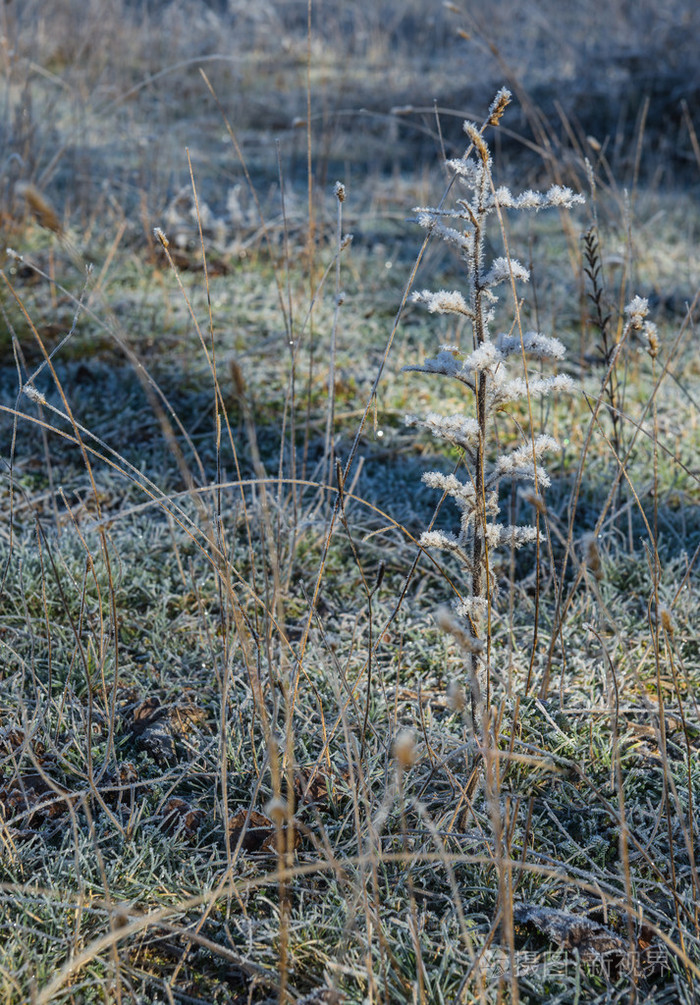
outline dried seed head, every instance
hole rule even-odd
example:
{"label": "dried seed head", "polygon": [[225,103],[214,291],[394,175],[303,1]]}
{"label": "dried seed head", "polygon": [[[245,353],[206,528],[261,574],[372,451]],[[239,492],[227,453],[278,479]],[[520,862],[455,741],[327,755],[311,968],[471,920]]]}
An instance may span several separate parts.
{"label": "dried seed head", "polygon": [[[454,616],[448,608],[443,607],[437,611],[437,621],[440,628],[453,636],[463,651],[468,654],[479,654],[483,651],[484,645],[483,640],[476,637],[466,630]],[[482,598],[464,598],[459,607],[468,606],[470,599],[476,602],[481,601]]]}
{"label": "dried seed head", "polygon": [[480,158],[484,164],[488,164],[490,158],[488,148],[478,128],[472,123],[468,121],[464,123],[464,130],[478,153]]}
{"label": "dried seed head", "polygon": [[588,534],[584,539],[584,559],[588,568],[598,581],[602,580],[604,575],[600,553],[598,548],[597,537],[593,534]]}
{"label": "dried seed head", "polygon": [[131,905],[127,904],[121,904],[113,908],[111,918],[112,916],[112,924],[115,930],[127,927],[130,921],[129,910]]}
{"label": "dried seed head", "polygon": [[500,120],[506,108],[511,101],[512,95],[508,89],[502,88],[497,93],[490,107],[489,112],[488,124],[492,126],[496,126]]}
{"label": "dried seed head", "polygon": [[649,310],[648,300],[639,296],[635,296],[626,306],[624,310],[629,319],[628,323],[633,331],[640,331],[643,329],[644,322]]}
{"label": "dried seed head", "polygon": [[288,810],[287,803],[279,797],[273,797],[266,805],[265,810],[267,815],[274,823],[279,825],[285,821],[288,815]]}
{"label": "dried seed head", "polygon": [[397,763],[402,769],[406,769],[414,765],[417,760],[417,754],[414,731],[406,728],[401,730],[397,735],[394,741],[393,750],[393,754]]}
{"label": "dried seed head", "polygon": [[58,234],[63,233],[63,228],[56,212],[43,194],[31,183],[20,182],[15,187],[15,191],[23,197],[27,206],[35,216],[41,227]]}
{"label": "dried seed head", "polygon": [[238,362],[234,359],[232,359],[229,365],[232,382],[235,394],[239,399],[244,398],[246,391],[246,382],[241,368]]}
{"label": "dried seed head", "polygon": [[344,202],[346,197],[346,190],[344,184],[337,180],[334,187],[334,193],[337,199],[340,203]]}
{"label": "dried seed head", "polygon": [[466,707],[467,701],[465,691],[459,683],[455,681],[451,681],[447,689],[447,696],[449,707],[455,711],[463,712]]}
{"label": "dried seed head", "polygon": [[674,627],[672,619],[672,615],[670,609],[664,605],[659,605],[658,614],[658,619],[661,626],[668,635],[672,637],[674,633]]}
{"label": "dried seed head", "polygon": [[656,325],[651,322],[645,321],[643,331],[647,341],[647,351],[651,359],[656,359],[659,353],[660,345],[657,328]]}
{"label": "dried seed head", "polygon": [[526,502],[534,506],[538,513],[543,516],[547,516],[547,509],[545,501],[534,489],[526,489],[519,493],[524,502]]}
{"label": "dried seed head", "polygon": [[22,389],[24,394],[33,401],[38,404],[46,404],[46,399],[43,393],[42,393],[31,384],[26,384]]}

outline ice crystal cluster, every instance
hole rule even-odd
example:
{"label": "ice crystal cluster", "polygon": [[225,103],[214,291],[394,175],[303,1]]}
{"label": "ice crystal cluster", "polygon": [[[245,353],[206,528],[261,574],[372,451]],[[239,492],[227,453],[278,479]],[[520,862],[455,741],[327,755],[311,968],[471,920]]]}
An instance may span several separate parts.
{"label": "ice crystal cluster", "polygon": [[434,358],[404,370],[440,375],[461,384],[473,404],[472,414],[406,416],[407,423],[421,428],[463,451],[466,476],[429,471],[422,478],[427,485],[453,498],[461,513],[458,533],[430,530],[419,539],[422,547],[455,553],[467,572],[467,583],[455,612],[467,621],[472,639],[481,636],[480,624],[495,591],[488,553],[500,546],[517,548],[538,538],[535,526],[510,526],[499,522],[498,484],[502,478],[534,483],[536,492],[549,484],[543,455],[558,448],[555,439],[548,435],[535,436],[514,450],[487,464],[490,429],[495,413],[517,399],[573,389],[571,378],[562,374],[547,375],[527,365],[527,359],[560,361],[565,355],[560,340],[536,331],[522,331],[517,317],[510,334],[491,334],[497,286],[506,283],[514,294],[518,283],[528,283],[529,272],[520,262],[506,256],[485,261],[484,239],[488,216],[505,209],[538,211],[550,207],[570,207],[584,200],[565,187],[554,186],[544,193],[527,191],[516,197],[506,188],[493,186],[491,155],[482,134],[489,125],[496,125],[511,97],[505,88],[497,94],[481,129],[468,121],[464,126],[470,145],[462,158],[447,162],[464,194],[451,208],[417,208],[418,224],[457,249],[464,264],[465,290],[416,292],[412,299],[432,313],[457,315],[467,319],[472,332],[471,352],[445,344]]}

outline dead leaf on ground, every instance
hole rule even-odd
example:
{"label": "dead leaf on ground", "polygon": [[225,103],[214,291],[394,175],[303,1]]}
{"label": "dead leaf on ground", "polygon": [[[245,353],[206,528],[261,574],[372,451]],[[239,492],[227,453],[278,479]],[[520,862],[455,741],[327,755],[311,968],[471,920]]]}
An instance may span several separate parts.
{"label": "dead leaf on ground", "polygon": [[630,943],[607,927],[586,917],[547,907],[524,903],[516,905],[513,912],[514,921],[519,924],[532,924],[559,946],[568,950],[576,950],[582,960],[596,960],[603,956],[627,954]]}
{"label": "dead leaf on ground", "polygon": [[167,764],[172,764],[176,759],[176,751],[170,721],[170,710],[168,706],[163,706],[157,696],[152,696],[140,703],[136,703],[125,710],[130,730],[137,740],[139,745],[148,751],[156,761]]}
{"label": "dead leaf on ground", "polygon": [[77,799],[56,782],[52,787],[40,773],[29,771],[16,776],[0,787],[0,813],[6,822],[11,822],[15,817],[20,817],[25,827],[20,831],[11,827],[12,836],[29,837],[42,825],[66,815],[70,805],[75,805]]}
{"label": "dead leaf on ground", "polygon": [[142,731],[138,739],[139,745],[145,748],[158,763],[170,765],[175,762],[177,758],[175,746],[171,729],[167,720],[159,719]]}
{"label": "dead leaf on ground", "polygon": [[207,709],[202,705],[198,703],[194,694],[185,692],[170,710],[170,724],[175,733],[180,736],[188,736],[194,728],[200,726],[206,722],[208,714]]}
{"label": "dead leaf on ground", "polygon": [[[243,836],[241,848],[248,852],[254,852],[263,851],[275,853],[277,849],[276,840],[276,828],[274,822],[264,815],[252,810],[246,827],[246,821],[248,814],[246,810],[241,810],[228,820],[230,847],[235,848],[242,832]],[[298,830],[294,827],[294,848],[298,847],[301,839]],[[283,826],[282,831],[284,845],[286,849],[287,835],[287,828]]]}
{"label": "dead leaf on ground", "polygon": [[129,728],[136,737],[140,735],[157,721],[168,715],[168,710],[167,706],[162,706],[158,697],[154,695],[149,697],[141,702],[135,702],[134,705],[126,710],[127,714],[130,718]]}
{"label": "dead leaf on ground", "polygon": [[274,824],[270,819],[256,811],[250,811],[249,820],[247,810],[242,810],[229,819],[228,826],[230,843],[234,848],[243,832],[241,847],[245,850],[251,852],[263,850],[274,850],[275,828]]}
{"label": "dead leaf on ground", "polygon": [[133,762],[126,761],[119,764],[116,771],[109,772],[105,777],[104,784],[101,789],[105,801],[112,805],[120,803],[129,792],[130,788],[138,782],[140,777],[138,770]]}
{"label": "dead leaf on ground", "polygon": [[159,829],[166,834],[174,834],[179,832],[188,839],[193,839],[205,815],[202,809],[194,807],[185,800],[177,797],[172,797],[166,801],[161,810],[162,818]]}
{"label": "dead leaf on ground", "polygon": [[294,777],[294,790],[297,803],[304,805],[319,805],[324,809],[329,809],[334,800],[338,797],[338,781],[349,781],[349,772],[346,767],[331,771],[317,766],[298,767]]}

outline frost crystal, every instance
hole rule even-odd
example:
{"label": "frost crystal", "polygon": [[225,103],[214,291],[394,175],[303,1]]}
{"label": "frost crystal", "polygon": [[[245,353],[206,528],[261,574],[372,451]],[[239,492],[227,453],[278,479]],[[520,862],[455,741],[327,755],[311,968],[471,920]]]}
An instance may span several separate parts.
{"label": "frost crystal", "polygon": [[406,372],[419,372],[441,374],[447,376],[457,376],[460,367],[453,353],[448,351],[441,351],[435,359],[428,359],[421,365],[406,366],[401,369]]}
{"label": "frost crystal", "polygon": [[565,355],[565,348],[558,339],[533,331],[524,333],[522,340],[516,335],[507,335],[502,333],[497,336],[495,343],[499,351],[505,356],[520,352],[523,347],[527,352],[538,357],[547,357],[559,360],[563,359]]}
{"label": "frost crystal", "polygon": [[482,281],[487,285],[492,286],[512,278],[519,281],[528,282],[530,278],[529,271],[516,260],[514,259],[509,260],[504,257],[498,257],[491,263],[491,268]]}
{"label": "frost crystal", "polygon": [[492,372],[499,364],[503,362],[504,357],[495,345],[490,342],[484,341],[477,349],[466,358],[463,365],[463,369],[470,369],[476,371],[485,371]]}
{"label": "frost crystal", "polygon": [[629,318],[629,322],[633,330],[639,331],[642,329],[644,321],[648,313],[648,300],[639,296],[635,296],[631,302],[626,305],[625,312]]}
{"label": "frost crystal", "polygon": [[428,487],[438,489],[448,494],[463,506],[473,507],[475,500],[475,490],[472,484],[462,482],[453,474],[446,475],[434,471],[423,473],[422,480]]}
{"label": "frost crystal", "polygon": [[459,313],[470,317],[474,316],[466,303],[462,295],[457,291],[444,291],[435,292],[424,290],[412,295],[412,302],[424,304],[430,313]]}
{"label": "frost crystal", "polygon": [[424,427],[436,437],[465,448],[478,441],[479,437],[479,423],[474,419],[457,414],[447,416],[443,416],[436,413],[430,413],[423,419],[410,415],[405,417],[405,424]]}
{"label": "frost crystal", "polygon": [[469,620],[480,621],[485,617],[488,606],[486,599],[483,597],[476,597],[462,598],[455,606],[455,612],[460,616]]}
{"label": "frost crystal", "polygon": [[440,531],[429,531],[421,534],[418,544],[424,548],[432,548],[440,550],[454,551],[460,546],[454,535]]}

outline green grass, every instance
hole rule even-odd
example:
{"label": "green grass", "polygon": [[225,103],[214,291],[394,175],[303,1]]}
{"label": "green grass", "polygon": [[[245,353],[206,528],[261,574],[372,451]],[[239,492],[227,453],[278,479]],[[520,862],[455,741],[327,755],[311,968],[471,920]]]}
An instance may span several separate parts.
{"label": "green grass", "polygon": [[[700,359],[684,306],[698,291],[696,183],[666,191],[645,175],[628,231],[619,190],[598,163],[598,215],[612,312],[636,293],[652,297],[662,345],[656,364],[633,342],[619,362],[623,445],[627,451],[620,498],[609,493],[617,468],[604,404],[587,438],[603,380],[579,257],[591,206],[564,220],[546,214],[508,227],[511,252],[535,267],[522,316],[565,341],[578,394],[533,405],[536,425],[559,438],[538,566],[532,549],[499,558],[500,599],[493,613],[491,741],[476,790],[469,787],[471,725],[458,692],[465,682],[464,656],[436,623],[436,612],[462,589],[459,566],[421,554],[415,542],[432,517],[436,498],[419,480],[424,469],[451,470],[455,460],[433,440],[403,426],[403,415],[458,408],[447,387],[400,370],[467,332],[406,306],[363,427],[359,428],[422,236],[405,218],[442,191],[433,153],[401,125],[388,150],[386,135],[336,116],[341,98],[357,112],[375,74],[395,104],[433,97],[406,91],[420,46],[406,17],[383,23],[365,10],[365,46],[340,63],[343,35],[333,19],[314,29],[327,48],[311,48],[312,97],[334,113],[314,122],[314,241],[310,243],[303,129],[283,134],[281,161],[290,200],[286,232],[275,184],[274,118],[305,114],[305,24],[288,11],[285,63],[282,108],[274,109],[253,58],[236,68],[237,94],[216,89],[233,122],[262,201],[267,241],[218,112],[192,63],[118,104],[121,128],[103,204],[92,175],[64,199],[76,149],[69,145],[45,191],[61,208],[65,237],[40,228],[7,195],[2,238],[26,259],[7,258],[0,295],[4,521],[0,529],[0,999],[9,1002],[290,1002],[326,987],[355,1003],[693,1001],[700,973],[697,807],[700,800],[700,632],[698,426]],[[114,44],[133,53],[123,72],[99,44],[79,58],[28,34],[34,11],[8,24],[23,55],[70,84],[73,106],[27,63],[14,62],[8,90],[17,101],[23,74],[34,97],[36,184],[57,136],[71,137],[70,111],[83,107],[85,171],[97,174],[99,105],[157,70],[166,41],[126,15]],[[604,924],[617,947],[606,970],[600,954],[562,950],[545,929],[513,919],[526,903]],[[208,260],[226,266],[204,282],[197,223],[173,196],[189,180],[182,139],[192,147],[198,192],[219,212],[232,185],[242,183],[240,223],[204,233]],[[431,244],[413,288],[457,286],[459,267],[441,247]],[[335,389],[334,454],[343,465],[358,442],[332,535],[329,531],[339,480],[325,446],[330,375]],[[172,34],[174,55],[198,57],[215,22],[205,17]],[[341,232],[356,232],[335,277],[335,176],[349,183]],[[157,224],[186,250],[175,274],[149,234]],[[517,973],[498,982],[488,964],[498,946],[516,953]],[[282,38],[246,22],[249,43],[274,60]],[[586,563],[586,533],[599,531],[600,579]],[[635,983],[620,965],[622,943],[647,971]],[[394,755],[394,741],[404,728],[415,736],[403,766]],[[518,425],[505,415],[497,427],[501,446],[517,441]],[[21,385],[43,365],[35,383],[45,404],[18,395]],[[161,152],[138,142],[149,125],[161,134]],[[397,58],[390,74],[383,71],[390,24]],[[446,94],[449,73],[433,63],[429,79]],[[520,189],[512,147],[497,155]],[[338,288],[347,294],[337,313],[335,362],[329,360]],[[581,164],[559,150],[570,176],[586,177]],[[447,499],[436,523],[450,529],[455,518]],[[77,427],[44,360],[60,344],[51,361]],[[46,126],[50,103],[61,111],[53,137]],[[431,30],[456,47],[439,14]],[[22,116],[6,122],[18,151]],[[542,965],[528,973],[524,953],[538,953]],[[655,121],[645,151],[665,133]],[[96,267],[83,294],[85,261]],[[66,3],[59,23],[75,24]],[[216,382],[206,354],[216,352]],[[426,11],[410,5],[419,27]]]}

